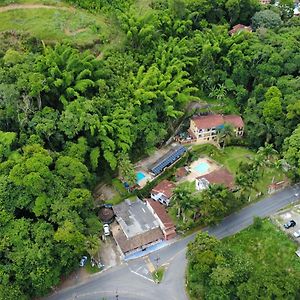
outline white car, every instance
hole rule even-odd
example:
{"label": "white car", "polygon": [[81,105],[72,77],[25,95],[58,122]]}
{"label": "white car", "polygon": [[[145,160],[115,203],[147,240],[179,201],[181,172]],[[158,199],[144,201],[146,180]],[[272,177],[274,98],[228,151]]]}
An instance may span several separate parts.
{"label": "white car", "polygon": [[295,231],[293,234],[295,238],[296,236],[296,238],[300,237],[300,230]]}
{"label": "white car", "polygon": [[103,226],[104,234],[105,236],[109,236],[110,234],[110,229],[108,224],[104,224]]}

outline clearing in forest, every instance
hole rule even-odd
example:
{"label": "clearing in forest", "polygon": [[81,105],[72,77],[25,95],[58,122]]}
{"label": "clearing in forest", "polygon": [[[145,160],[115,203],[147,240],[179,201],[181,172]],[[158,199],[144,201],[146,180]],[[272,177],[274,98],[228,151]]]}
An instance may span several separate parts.
{"label": "clearing in forest", "polygon": [[46,43],[67,42],[76,46],[86,48],[88,47],[102,50],[110,45],[117,46],[122,42],[122,36],[116,25],[110,20],[104,16],[99,14],[92,14],[80,9],[76,9],[67,5],[63,7],[60,1],[58,6],[44,4],[41,0],[40,3],[28,1],[20,1],[25,3],[20,3],[0,7],[0,32],[8,30],[16,30],[30,33],[31,35],[43,40]]}

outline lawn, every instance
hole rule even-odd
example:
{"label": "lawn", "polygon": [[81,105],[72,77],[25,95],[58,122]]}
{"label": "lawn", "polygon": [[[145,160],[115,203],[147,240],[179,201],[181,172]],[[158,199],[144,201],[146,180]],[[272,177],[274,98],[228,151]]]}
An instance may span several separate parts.
{"label": "lawn", "polygon": [[[123,39],[121,32],[113,22],[104,16],[99,14],[95,15],[79,9],[69,8],[65,7],[64,9],[60,8],[46,9],[47,8],[31,9],[18,9],[2,12],[0,14],[1,20],[0,27],[0,31],[13,30],[17,30],[27,32],[38,38],[42,39],[46,43],[65,42],[82,47],[89,47],[98,50],[112,46],[118,47],[122,43]],[[29,2],[44,4],[52,4],[55,2],[49,1],[31,1]]]}
{"label": "lawn", "polygon": [[200,155],[206,155],[208,156],[217,162],[225,166],[231,173],[236,174],[238,167],[241,162],[245,162],[249,160],[256,153],[244,147],[233,146],[225,147],[225,149],[219,149],[214,146],[210,144],[204,144],[202,145],[197,145],[193,146],[192,151]]}
{"label": "lawn", "polygon": [[3,0],[2,2],[1,0],[0,6],[4,6],[14,4],[41,4],[45,5],[62,6],[71,6],[63,1],[59,0]]}
{"label": "lawn", "polygon": [[255,263],[255,267],[259,269],[261,265],[266,265],[272,267],[272,265],[280,265],[282,269],[294,269],[300,272],[300,259],[296,256],[295,251],[297,250],[297,246],[293,241],[289,239],[285,233],[280,230],[268,220],[263,220],[261,228],[256,229],[252,226],[233,236],[227,238],[223,240],[223,243],[234,252],[251,257]]}

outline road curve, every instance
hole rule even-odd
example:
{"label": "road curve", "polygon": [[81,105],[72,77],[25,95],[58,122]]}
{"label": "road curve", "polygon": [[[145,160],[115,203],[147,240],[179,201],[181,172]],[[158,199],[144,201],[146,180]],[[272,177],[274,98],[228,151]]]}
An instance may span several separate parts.
{"label": "road curve", "polygon": [[[152,282],[130,272],[130,265],[140,263],[142,267],[144,263],[143,257],[134,261],[111,269],[103,273],[92,276],[87,282],[61,291],[50,296],[48,300],[67,300],[76,299],[93,300],[106,299],[133,300],[137,299],[142,300],[156,299],[163,300],[187,300],[185,289],[185,275],[186,263],[185,254],[187,244],[195,238],[196,232],[192,235],[178,241],[149,255],[149,259],[155,264],[155,258],[160,257],[160,265],[167,265],[167,270],[163,282],[158,285]],[[290,204],[298,200],[295,194],[300,194],[300,185],[289,187],[282,191],[250,205],[227,217],[219,224],[215,226],[206,228],[204,230],[220,239],[238,232],[251,224],[255,216],[265,217],[270,215]]]}

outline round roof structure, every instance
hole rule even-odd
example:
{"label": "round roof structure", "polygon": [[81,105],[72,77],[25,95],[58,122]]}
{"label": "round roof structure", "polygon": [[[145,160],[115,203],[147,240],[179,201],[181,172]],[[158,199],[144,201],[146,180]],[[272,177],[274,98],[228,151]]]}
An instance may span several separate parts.
{"label": "round roof structure", "polygon": [[114,217],[114,213],[112,209],[113,208],[103,207],[99,209],[98,215],[100,219],[103,223],[111,223],[113,221]]}

